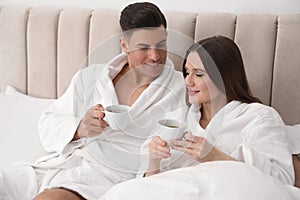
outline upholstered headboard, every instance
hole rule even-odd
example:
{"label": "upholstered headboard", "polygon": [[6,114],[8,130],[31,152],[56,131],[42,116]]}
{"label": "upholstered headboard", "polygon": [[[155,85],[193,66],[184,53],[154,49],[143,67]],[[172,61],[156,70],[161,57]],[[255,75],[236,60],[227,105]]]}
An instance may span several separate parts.
{"label": "upholstered headboard", "polygon": [[[69,83],[71,78],[77,70],[90,64],[107,61],[115,55],[121,52],[118,43],[120,31],[118,23],[119,11],[115,10],[72,8],[34,7],[0,6],[0,75],[1,91],[8,85],[12,85],[21,91],[33,96],[48,98],[57,98],[64,92]],[[168,45],[170,58],[174,61],[177,69],[181,69],[182,58],[187,47],[195,40],[199,40],[208,36],[221,35],[234,39],[241,49],[248,77],[253,93],[259,97],[265,104],[270,105],[278,110],[287,124],[300,123],[300,78],[300,14],[279,15],[269,14],[248,14],[210,13],[167,12],[169,35]]]}

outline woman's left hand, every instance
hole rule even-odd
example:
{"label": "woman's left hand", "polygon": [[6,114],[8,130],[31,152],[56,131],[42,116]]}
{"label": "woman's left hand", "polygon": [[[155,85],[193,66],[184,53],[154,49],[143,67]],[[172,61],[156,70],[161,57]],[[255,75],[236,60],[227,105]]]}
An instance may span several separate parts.
{"label": "woman's left hand", "polygon": [[233,158],[222,152],[213,147],[205,138],[199,136],[195,136],[189,133],[186,133],[184,137],[186,139],[184,140],[175,140],[171,141],[171,148],[185,153],[192,157],[193,159],[198,161],[200,162],[204,162],[218,160],[234,160]]}

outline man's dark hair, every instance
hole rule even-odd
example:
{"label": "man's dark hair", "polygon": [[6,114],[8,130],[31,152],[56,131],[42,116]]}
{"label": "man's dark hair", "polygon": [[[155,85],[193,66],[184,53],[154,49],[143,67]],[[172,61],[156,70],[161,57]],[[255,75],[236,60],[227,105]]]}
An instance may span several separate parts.
{"label": "man's dark hair", "polygon": [[131,4],[124,8],[121,14],[119,22],[122,30],[124,32],[132,32],[128,30],[131,30],[141,28],[150,27],[148,28],[156,27],[160,27],[162,24],[164,28],[167,28],[167,23],[165,17],[158,7],[155,5],[151,3],[147,2],[138,2],[140,3],[135,3]]}

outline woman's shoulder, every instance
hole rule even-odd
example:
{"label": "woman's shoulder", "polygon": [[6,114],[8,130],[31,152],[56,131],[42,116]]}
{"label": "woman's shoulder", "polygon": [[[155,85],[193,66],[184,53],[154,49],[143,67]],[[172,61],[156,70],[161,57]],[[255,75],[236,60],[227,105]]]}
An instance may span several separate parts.
{"label": "woman's shoulder", "polygon": [[243,103],[241,104],[245,104],[245,108],[244,106],[246,112],[256,113],[259,114],[264,113],[266,114],[271,113],[269,114],[277,113],[277,111],[273,108],[271,106],[265,105],[261,103]]}
{"label": "woman's shoulder", "polygon": [[281,121],[282,120],[279,114],[273,107],[259,103],[240,103],[238,107],[236,108],[237,110],[238,116],[242,116],[245,115],[253,119],[259,119],[257,120],[269,118],[276,119]]}

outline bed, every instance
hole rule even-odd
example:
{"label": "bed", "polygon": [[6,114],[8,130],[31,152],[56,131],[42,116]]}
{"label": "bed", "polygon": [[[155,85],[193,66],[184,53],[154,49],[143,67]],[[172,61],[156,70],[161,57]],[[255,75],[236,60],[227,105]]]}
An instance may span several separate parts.
{"label": "bed", "polygon": [[[118,23],[119,11],[107,9],[68,8],[48,7],[13,6],[0,5],[0,122],[0,135],[1,139],[0,152],[0,170],[6,169],[13,164],[24,162],[32,162],[42,155],[47,153],[40,144],[36,126],[42,111],[50,105],[54,100],[62,95],[76,71],[91,64],[105,62],[122,51],[117,43],[121,32]],[[300,78],[300,13],[280,15],[272,14],[252,14],[216,13],[212,12],[202,13],[181,12],[169,11],[166,15],[168,23],[168,55],[174,62],[177,70],[181,70],[182,61],[186,48],[195,40],[199,40],[209,36],[222,35],[233,39],[240,47],[245,64],[247,75],[254,94],[260,98],[264,104],[274,107],[281,115],[287,125],[286,129],[291,139],[291,145],[295,154],[300,153],[300,118]],[[296,175],[296,186],[300,187],[300,168],[299,159],[294,155],[294,164]],[[293,186],[293,190],[299,190]]]}

